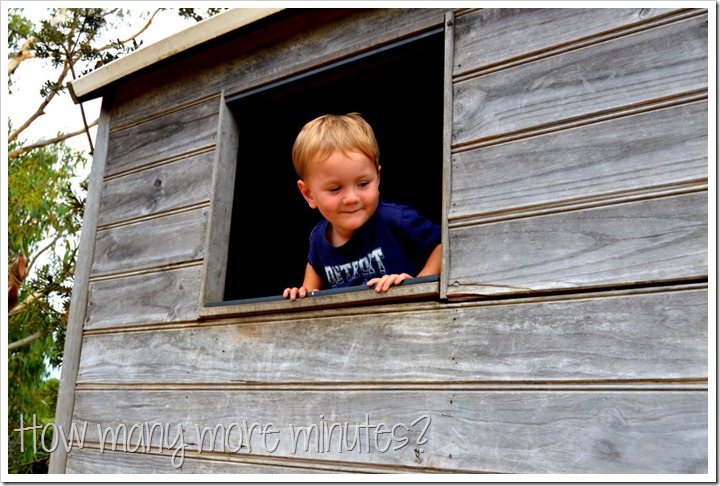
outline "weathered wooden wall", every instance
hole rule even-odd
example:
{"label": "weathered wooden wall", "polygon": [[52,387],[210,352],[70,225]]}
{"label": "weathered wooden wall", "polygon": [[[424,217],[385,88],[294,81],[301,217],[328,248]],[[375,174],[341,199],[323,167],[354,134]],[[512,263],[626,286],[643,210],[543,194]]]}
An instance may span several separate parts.
{"label": "weathered wooden wall", "polygon": [[[223,92],[237,92],[446,22],[440,9],[305,12],[239,36],[120,85],[109,105],[105,152],[95,156],[101,180],[93,239],[86,308],[76,311],[84,325],[81,342],[65,355],[80,357],[71,413],[75,424],[89,423],[85,446],[61,457],[60,469],[70,473],[322,472],[681,473],[708,472],[707,147],[707,11],[658,9],[490,9],[457,11],[448,31],[453,45],[451,155],[446,228],[447,299],[200,319],[209,216],[213,210],[213,173]],[[161,449],[158,437],[138,445],[139,431],[133,436],[134,452],[101,452],[96,426],[169,424],[172,443],[177,426],[184,426],[184,463],[178,470],[172,467],[173,446]],[[338,450],[339,441],[292,447],[290,427],[349,423],[351,437],[365,421],[397,428],[407,445],[387,434],[361,448]],[[220,439],[199,454],[196,427],[236,424],[229,442],[237,447],[242,420],[277,428],[266,444],[258,433],[239,452],[221,451]]]}
{"label": "weathered wooden wall", "polygon": [[[592,10],[534,11],[502,9],[495,11],[482,10],[458,18],[457,46],[512,45],[518,24],[534,16],[533,25],[542,32],[522,43],[525,51],[478,57],[471,48],[456,49],[453,139],[454,152],[450,244],[449,295],[497,294],[668,282],[701,278],[707,276],[707,54],[704,43],[708,18],[693,11],[673,13],[612,9],[601,14],[604,29],[614,22],[614,30],[594,33]],[[557,45],[558,33],[571,23],[582,27],[583,37]]]}

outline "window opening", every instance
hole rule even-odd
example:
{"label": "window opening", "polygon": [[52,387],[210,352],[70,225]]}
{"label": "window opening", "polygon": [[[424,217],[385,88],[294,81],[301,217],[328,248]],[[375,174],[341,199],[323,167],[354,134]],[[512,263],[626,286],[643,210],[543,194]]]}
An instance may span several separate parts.
{"label": "window opening", "polygon": [[421,214],[440,224],[442,187],[443,77],[444,31],[440,28],[284,80],[229,97],[226,101],[238,125],[239,144],[224,296],[224,304],[249,299],[254,301],[280,299],[284,288],[302,283],[307,255],[309,233],[321,217],[317,211],[309,208],[296,187],[297,178],[291,160],[291,148],[299,131],[306,122],[326,113],[341,114],[358,111],[373,126],[380,148],[380,162],[383,167],[380,188],[381,199],[412,206]]}

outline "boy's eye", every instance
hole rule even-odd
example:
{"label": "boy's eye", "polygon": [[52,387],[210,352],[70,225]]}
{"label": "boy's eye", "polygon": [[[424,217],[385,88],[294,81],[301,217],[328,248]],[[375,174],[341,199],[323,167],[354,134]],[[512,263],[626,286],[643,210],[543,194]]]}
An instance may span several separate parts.
{"label": "boy's eye", "polygon": [[360,187],[365,187],[370,184],[368,183],[370,182],[365,181],[358,183],[359,188]]}
{"label": "boy's eye", "polygon": [[331,193],[332,192],[336,192],[340,191],[340,187],[333,187],[329,189]]}

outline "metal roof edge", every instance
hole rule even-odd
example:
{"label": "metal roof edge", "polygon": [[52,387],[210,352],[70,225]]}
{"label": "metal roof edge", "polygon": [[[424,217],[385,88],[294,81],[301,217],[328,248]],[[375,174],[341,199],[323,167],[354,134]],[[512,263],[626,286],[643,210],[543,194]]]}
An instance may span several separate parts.
{"label": "metal roof edge", "polygon": [[84,76],[67,83],[71,96],[75,103],[92,99],[100,95],[101,88],[160,61],[246,25],[250,24],[284,9],[282,8],[233,8],[219,14],[215,15],[164,39],[142,48],[97,69]]}

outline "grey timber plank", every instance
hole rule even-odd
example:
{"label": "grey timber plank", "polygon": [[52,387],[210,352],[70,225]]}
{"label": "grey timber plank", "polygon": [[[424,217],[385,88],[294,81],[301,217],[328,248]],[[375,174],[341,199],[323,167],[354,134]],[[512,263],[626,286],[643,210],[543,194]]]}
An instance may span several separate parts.
{"label": "grey timber plank", "polygon": [[606,206],[578,211],[562,212],[543,216],[456,228],[450,232],[451,258],[448,295],[457,297],[471,295],[493,295],[658,282],[676,279],[707,278],[707,238],[708,204],[706,191],[689,194]]}
{"label": "grey timber plank", "polygon": [[604,194],[623,193],[674,184],[681,185],[689,181],[708,180],[708,102],[702,101],[648,112],[503,144],[453,154],[453,182],[450,219],[470,217],[496,212],[588,199]]}
{"label": "grey timber plank", "polygon": [[[240,315],[240,316],[288,313],[303,311],[314,311],[331,308],[349,307],[381,303],[387,305],[390,301],[396,305],[404,301],[422,299],[429,301],[438,300],[438,281],[431,281],[412,283],[413,279],[404,281],[402,285],[393,287],[386,292],[379,293],[368,287],[358,286],[350,290],[342,289],[326,289],[308,298],[291,301],[284,299],[280,293],[255,299],[249,299],[233,301],[226,301],[219,305],[210,305],[200,308],[201,317],[207,319]],[[425,276],[418,279],[431,278],[433,276]],[[212,304],[218,304],[222,301],[216,301]]]}
{"label": "grey timber plank", "polygon": [[672,9],[645,8],[639,9],[617,8],[547,8],[543,9],[523,8],[491,8],[478,10],[465,15],[458,15],[456,26],[456,49],[454,71],[456,75],[469,72],[536,53],[541,53],[552,48],[591,37],[612,33],[618,30],[628,28],[671,13]]}
{"label": "grey timber plank", "polygon": [[[461,14],[455,23],[449,9],[290,9],[109,86],[99,133],[70,316],[56,425],[87,424],[87,448],[52,453],[50,472],[92,473],[457,472],[621,474],[708,474],[708,289],[707,120],[708,59],[706,13],[664,9],[484,9]],[[204,307],[206,301],[221,300],[238,131],[223,103],[226,96],[271,83],[452,21],[446,33],[446,74],[443,200],[443,273],[440,284],[401,290],[394,296],[433,301],[392,303],[340,294],[311,301]],[[137,433],[129,442],[137,448],[144,426],[168,426],[169,442],[180,431],[184,468],[174,469],[170,451],[100,452],[103,428],[121,424]],[[161,439],[153,434],[144,445],[156,449]],[[307,434],[293,441],[301,427]]]}
{"label": "grey timber plank", "polygon": [[96,281],[90,283],[85,330],[148,324],[184,321],[196,319],[198,312],[197,303],[200,290],[201,266],[194,266]]}
{"label": "grey timber plank", "polygon": [[106,181],[103,188],[102,203],[99,224],[104,225],[146,216],[162,212],[209,201],[214,151],[209,151],[204,153],[183,158],[170,163]]}
{"label": "grey timber plank", "polygon": [[[447,243],[449,232],[448,222],[451,211],[452,196],[452,146],[453,116],[452,112],[453,104],[453,88],[452,75],[454,62],[455,40],[455,19],[452,11],[445,14],[445,35],[443,103],[443,112],[442,187],[441,240],[443,244],[441,256],[441,269],[448,268],[450,255]],[[447,299],[448,277],[448,271],[440,271],[439,295],[441,299]]]}
{"label": "grey timber plank", "polygon": [[[119,450],[115,452],[106,449],[100,452],[99,448],[86,447],[82,449],[75,449],[68,455],[67,474],[225,474],[318,474],[331,472],[323,469],[304,468],[300,466],[286,465],[276,465],[248,462],[234,462],[225,457],[220,460],[216,458],[199,456],[183,458],[182,462],[177,458],[173,464],[172,449],[164,454],[156,452],[158,448],[145,452],[126,453]],[[180,466],[175,469],[174,464]]]}
{"label": "grey timber plank", "polygon": [[[111,97],[106,97],[102,103],[91,170],[88,185],[88,192],[78,248],[78,256],[74,277],[72,298],[70,304],[65,341],[62,370],[55,414],[55,424],[68,430],[73,416],[76,382],[80,366],[83,330],[87,309],[89,281],[92,268],[92,257],[95,251],[96,233],[100,211],[102,184],[106,161],[109,133]],[[49,473],[54,474],[65,473],[67,454],[65,448],[60,448],[51,454],[49,464]]]}
{"label": "grey timber plank", "polygon": [[98,232],[93,268],[93,276],[142,269],[203,259],[208,209],[202,207],[197,209],[117,227]]}
{"label": "grey timber plank", "polygon": [[[176,104],[162,106],[153,102],[153,116],[134,124],[114,130],[110,138],[106,176],[125,172],[149,164],[159,164],[167,160],[210,146],[214,146],[217,127],[219,101],[217,95],[205,100],[201,100],[178,109]],[[172,106],[171,112],[166,110]]]}
{"label": "grey timber plank", "polygon": [[85,337],[79,381],[87,386],[98,384],[170,384],[355,383],[469,383],[486,382],[509,383],[537,381],[686,379],[707,377],[707,289],[561,299],[518,304],[511,301],[491,304],[456,304],[432,310],[405,310],[377,306],[352,313],[300,316],[226,319],[221,325],[89,335]]}
{"label": "grey timber plank", "polygon": [[707,36],[707,16],[700,16],[541,60],[455,84],[453,113],[454,119],[453,145],[458,146],[504,134],[617,109],[683,93],[706,89],[708,81]]}
{"label": "grey timber plank", "polygon": [[217,130],[218,136],[218,141],[214,155],[212,176],[207,180],[211,186],[211,204],[205,244],[206,254],[203,265],[201,292],[198,298],[198,304],[201,308],[208,302],[223,300],[228,262],[228,255],[230,251],[230,234],[235,186],[243,182],[236,182],[236,169],[238,162],[239,128],[225,101],[225,95],[223,91],[218,109],[219,113]]}
{"label": "grey timber plank", "polygon": [[[527,473],[706,473],[708,469],[708,396],[706,391],[515,391],[400,391],[304,390],[300,391],[258,390],[138,390],[78,391],[75,424],[87,423],[87,438],[100,442],[103,431],[124,424],[127,429],[135,429],[128,440],[130,447],[139,445],[141,437],[146,445],[178,444],[178,450],[224,452],[230,455],[308,459],[318,463],[326,461],[484,472]],[[143,433],[154,424],[160,424],[153,434]],[[119,429],[120,445],[125,443],[124,433]],[[106,434],[105,447],[111,446]]]}

